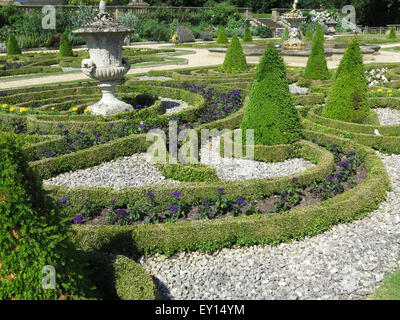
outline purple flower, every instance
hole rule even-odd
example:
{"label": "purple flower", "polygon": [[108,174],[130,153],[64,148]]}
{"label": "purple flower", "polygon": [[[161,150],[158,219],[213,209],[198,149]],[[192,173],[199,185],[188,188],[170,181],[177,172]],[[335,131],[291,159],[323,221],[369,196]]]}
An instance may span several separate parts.
{"label": "purple flower", "polygon": [[111,200],[110,203],[113,205],[115,205],[116,201],[115,200]]}
{"label": "purple flower", "polygon": [[326,177],[330,180],[334,179],[334,176],[333,175],[329,175]]}
{"label": "purple flower", "polygon": [[138,126],[141,128],[145,128],[147,125],[143,123],[142,123]]}
{"label": "purple flower", "polygon": [[112,127],[116,124],[113,123],[109,123],[108,126],[110,127]]}
{"label": "purple flower", "polygon": [[355,155],[356,153],[354,150],[350,150],[349,153],[349,155]]}
{"label": "purple flower", "polygon": [[64,203],[69,200],[71,199],[68,197],[64,197],[60,199],[60,203]]}
{"label": "purple flower", "polygon": [[182,197],[182,194],[179,192],[175,192],[171,193],[171,195],[178,199],[178,198]]}
{"label": "purple flower", "polygon": [[239,205],[243,205],[246,201],[241,197],[239,198],[234,202]]}
{"label": "purple flower", "polygon": [[208,204],[209,202],[209,200],[208,199],[204,199],[203,202],[204,204]]}
{"label": "purple flower", "polygon": [[58,124],[57,126],[58,128],[62,128],[64,126],[62,124]]}
{"label": "purple flower", "polygon": [[345,161],[347,162],[340,161],[339,165],[345,168],[349,168],[349,162]]}
{"label": "purple flower", "polygon": [[39,151],[38,154],[39,155],[43,155],[45,153],[43,151]]}
{"label": "purple flower", "polygon": [[253,206],[257,205],[257,201],[254,201],[250,204]]}
{"label": "purple flower", "polygon": [[177,116],[173,116],[172,119],[177,120],[179,120],[181,118]]}
{"label": "purple flower", "polygon": [[154,193],[152,192],[147,192],[146,195],[150,197],[153,197],[154,195]]}
{"label": "purple flower", "polygon": [[283,193],[281,194],[280,195],[281,198],[286,198],[287,196],[287,194],[285,193]]}
{"label": "purple flower", "polygon": [[179,207],[177,206],[172,205],[168,207],[168,208],[171,212],[175,214],[179,211]]}
{"label": "purple flower", "polygon": [[222,195],[224,194],[224,189],[223,188],[220,188],[218,189],[217,190],[220,195]]}
{"label": "purple flower", "polygon": [[73,223],[75,224],[79,224],[82,223],[83,219],[83,215],[79,215],[77,216],[73,219]]}
{"label": "purple flower", "polygon": [[298,182],[298,178],[297,177],[293,177],[295,178],[292,178],[292,182],[295,182],[293,183]]}
{"label": "purple flower", "polygon": [[122,217],[126,214],[126,210],[124,209],[118,209],[116,213],[116,214],[118,218]]}
{"label": "purple flower", "polygon": [[338,178],[342,178],[342,174],[335,174],[334,177],[340,179]]}
{"label": "purple flower", "polygon": [[332,152],[336,152],[337,150],[336,146],[335,148],[334,146],[331,150]]}
{"label": "purple flower", "polygon": [[48,153],[44,156],[49,157],[54,157],[54,154],[51,152]]}

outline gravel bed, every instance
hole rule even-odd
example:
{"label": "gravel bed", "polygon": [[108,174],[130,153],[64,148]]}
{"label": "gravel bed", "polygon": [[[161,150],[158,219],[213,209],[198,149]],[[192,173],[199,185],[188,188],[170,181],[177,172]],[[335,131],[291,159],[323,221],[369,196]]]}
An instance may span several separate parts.
{"label": "gravel bed", "polygon": [[142,76],[141,76],[137,79],[140,81],[164,81],[173,80],[172,78],[166,77],[161,77],[163,76],[158,77]]}
{"label": "gravel bed", "polygon": [[282,244],[276,247],[266,246],[254,246],[250,248],[242,248],[224,249],[212,255],[197,252],[191,253],[181,253],[169,259],[162,255],[157,255],[150,257],[142,257],[138,260],[149,272],[157,278],[157,284],[161,291],[170,299],[198,299],[202,300],[237,299],[283,299],[320,299],[329,300],[362,299],[380,285],[385,275],[399,268],[400,238],[400,214],[397,208],[400,206],[400,155],[381,155],[391,178],[393,190],[379,208],[368,217],[348,224],[337,225],[330,230],[319,235],[289,244]]}
{"label": "gravel bed", "polygon": [[183,110],[188,108],[192,108],[192,106],[191,106],[184,101],[180,100],[171,99],[169,98],[159,97],[160,101],[161,100],[163,107],[165,107],[166,111],[165,115],[169,115],[181,112]]}
{"label": "gravel bed", "polygon": [[60,186],[77,187],[111,187],[117,190],[129,187],[141,186],[171,183],[177,183],[176,181],[170,180],[165,178],[158,169],[146,162],[146,153],[142,153],[114,160],[95,167],[62,174],[48,180],[43,181],[44,184]]}
{"label": "gravel bed", "polygon": [[387,108],[375,108],[377,109],[373,109],[377,114],[381,125],[396,125],[400,124],[400,111],[395,109]]}
{"label": "gravel bed", "polygon": [[308,88],[299,87],[296,83],[294,83],[289,85],[289,89],[292,94],[307,94],[309,90]]}
{"label": "gravel bed", "polygon": [[232,158],[221,158],[219,152],[219,138],[213,138],[209,144],[202,146],[200,162],[209,166],[210,167],[215,169],[220,180],[229,181],[247,180],[256,178],[259,179],[287,176],[305,171],[305,170],[314,166],[311,162],[303,159],[290,159],[283,162],[272,163],[268,163],[242,159]]}

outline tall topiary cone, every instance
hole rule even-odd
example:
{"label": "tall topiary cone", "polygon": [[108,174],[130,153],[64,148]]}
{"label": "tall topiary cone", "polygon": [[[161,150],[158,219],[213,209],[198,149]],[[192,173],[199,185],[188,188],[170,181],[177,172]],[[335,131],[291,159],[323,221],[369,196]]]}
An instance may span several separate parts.
{"label": "tall topiary cone", "polygon": [[358,42],[355,39],[349,46],[342,59],[336,74],[336,79],[329,92],[326,104],[322,110],[322,116],[329,118],[343,121],[360,123],[368,116],[370,109],[368,104],[367,89],[368,89],[363,62],[362,53]]}
{"label": "tall topiary cone", "polygon": [[227,36],[226,31],[224,27],[221,27],[221,28],[218,35],[216,43],[219,44],[228,44],[229,42]]}
{"label": "tall topiary cone", "polygon": [[19,47],[16,39],[14,35],[12,34],[10,34],[8,39],[7,46],[7,55],[12,55],[21,54],[21,51]]}
{"label": "tall topiary cone", "polygon": [[234,35],[230,44],[229,45],[225,58],[223,65],[223,67],[224,71],[230,73],[236,71],[243,72],[248,71],[248,65],[241,45],[239,39],[237,35]]}
{"label": "tall topiary cone", "polygon": [[[288,144],[298,141],[301,137],[301,129],[300,122],[297,111],[294,105],[294,100],[289,90],[289,85],[287,79],[283,76],[286,72],[282,58],[275,48],[269,47],[260,64],[265,64],[265,68],[258,75],[258,80],[255,81],[251,90],[249,102],[246,108],[241,125],[241,130],[254,129],[254,140],[255,144],[269,145]],[[279,60],[271,67],[267,69],[267,62],[274,57]],[[272,53],[273,49],[278,53]]]}
{"label": "tall topiary cone", "polygon": [[68,39],[68,35],[67,33],[63,33],[60,40],[59,56],[62,57],[69,57],[73,56],[73,51],[70,43]]}
{"label": "tall topiary cone", "polygon": [[330,75],[328,69],[324,51],[324,36],[321,25],[318,25],[317,29],[313,38],[313,43],[310,55],[308,59],[307,64],[304,75],[304,77],[308,79],[321,80],[326,80],[330,79]]}
{"label": "tall topiary cone", "polygon": [[286,68],[283,60],[280,53],[275,49],[274,44],[270,44],[264,52],[263,57],[262,57],[258,66],[257,71],[255,74],[255,82],[258,82],[264,79],[268,74],[275,73],[279,75],[282,79],[286,79]]}
{"label": "tall topiary cone", "polygon": [[[76,257],[76,252],[70,240],[65,223],[61,220],[60,215],[55,205],[44,193],[41,181],[29,166],[18,137],[11,133],[2,133],[0,137],[0,274],[0,300],[15,299],[70,299],[84,296],[88,285],[86,278],[82,278],[83,266]],[[56,285],[55,290],[42,288],[42,281],[46,274],[42,273],[43,267],[48,265],[54,267],[56,272]]]}
{"label": "tall topiary cone", "polygon": [[392,27],[388,36],[388,39],[393,40],[397,39],[397,37],[396,32],[394,27]]}
{"label": "tall topiary cone", "polygon": [[245,32],[243,38],[243,42],[247,42],[245,43],[251,42],[253,41],[252,36],[252,35],[251,31],[249,27],[246,27]]}

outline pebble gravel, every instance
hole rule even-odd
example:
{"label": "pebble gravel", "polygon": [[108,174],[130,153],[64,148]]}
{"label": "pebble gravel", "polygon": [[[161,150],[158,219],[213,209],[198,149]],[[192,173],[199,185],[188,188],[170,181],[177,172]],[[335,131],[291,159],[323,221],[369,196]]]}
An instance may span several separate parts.
{"label": "pebble gravel", "polygon": [[396,125],[400,124],[400,111],[395,109],[387,108],[375,108],[377,109],[373,109],[377,114],[381,125]]}

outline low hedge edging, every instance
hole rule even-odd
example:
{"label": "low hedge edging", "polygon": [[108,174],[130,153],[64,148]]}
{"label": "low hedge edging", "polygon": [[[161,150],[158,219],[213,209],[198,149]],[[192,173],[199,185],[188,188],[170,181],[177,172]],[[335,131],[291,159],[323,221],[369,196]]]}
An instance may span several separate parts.
{"label": "low hedge edging", "polygon": [[346,149],[351,148],[360,154],[364,156],[364,164],[369,176],[365,181],[347,192],[320,204],[308,207],[297,207],[287,212],[280,214],[245,216],[206,221],[184,222],[169,224],[130,226],[97,226],[77,225],[73,226],[74,235],[73,240],[79,248],[90,251],[103,251],[116,253],[143,254],[163,253],[169,255],[182,251],[213,251],[234,245],[248,245],[264,244],[275,245],[282,242],[301,239],[307,236],[312,236],[329,229],[335,224],[360,218],[379,207],[379,203],[385,199],[389,183],[386,171],[380,158],[370,149],[348,140],[312,131],[306,131],[305,135],[325,142],[329,140]]}

